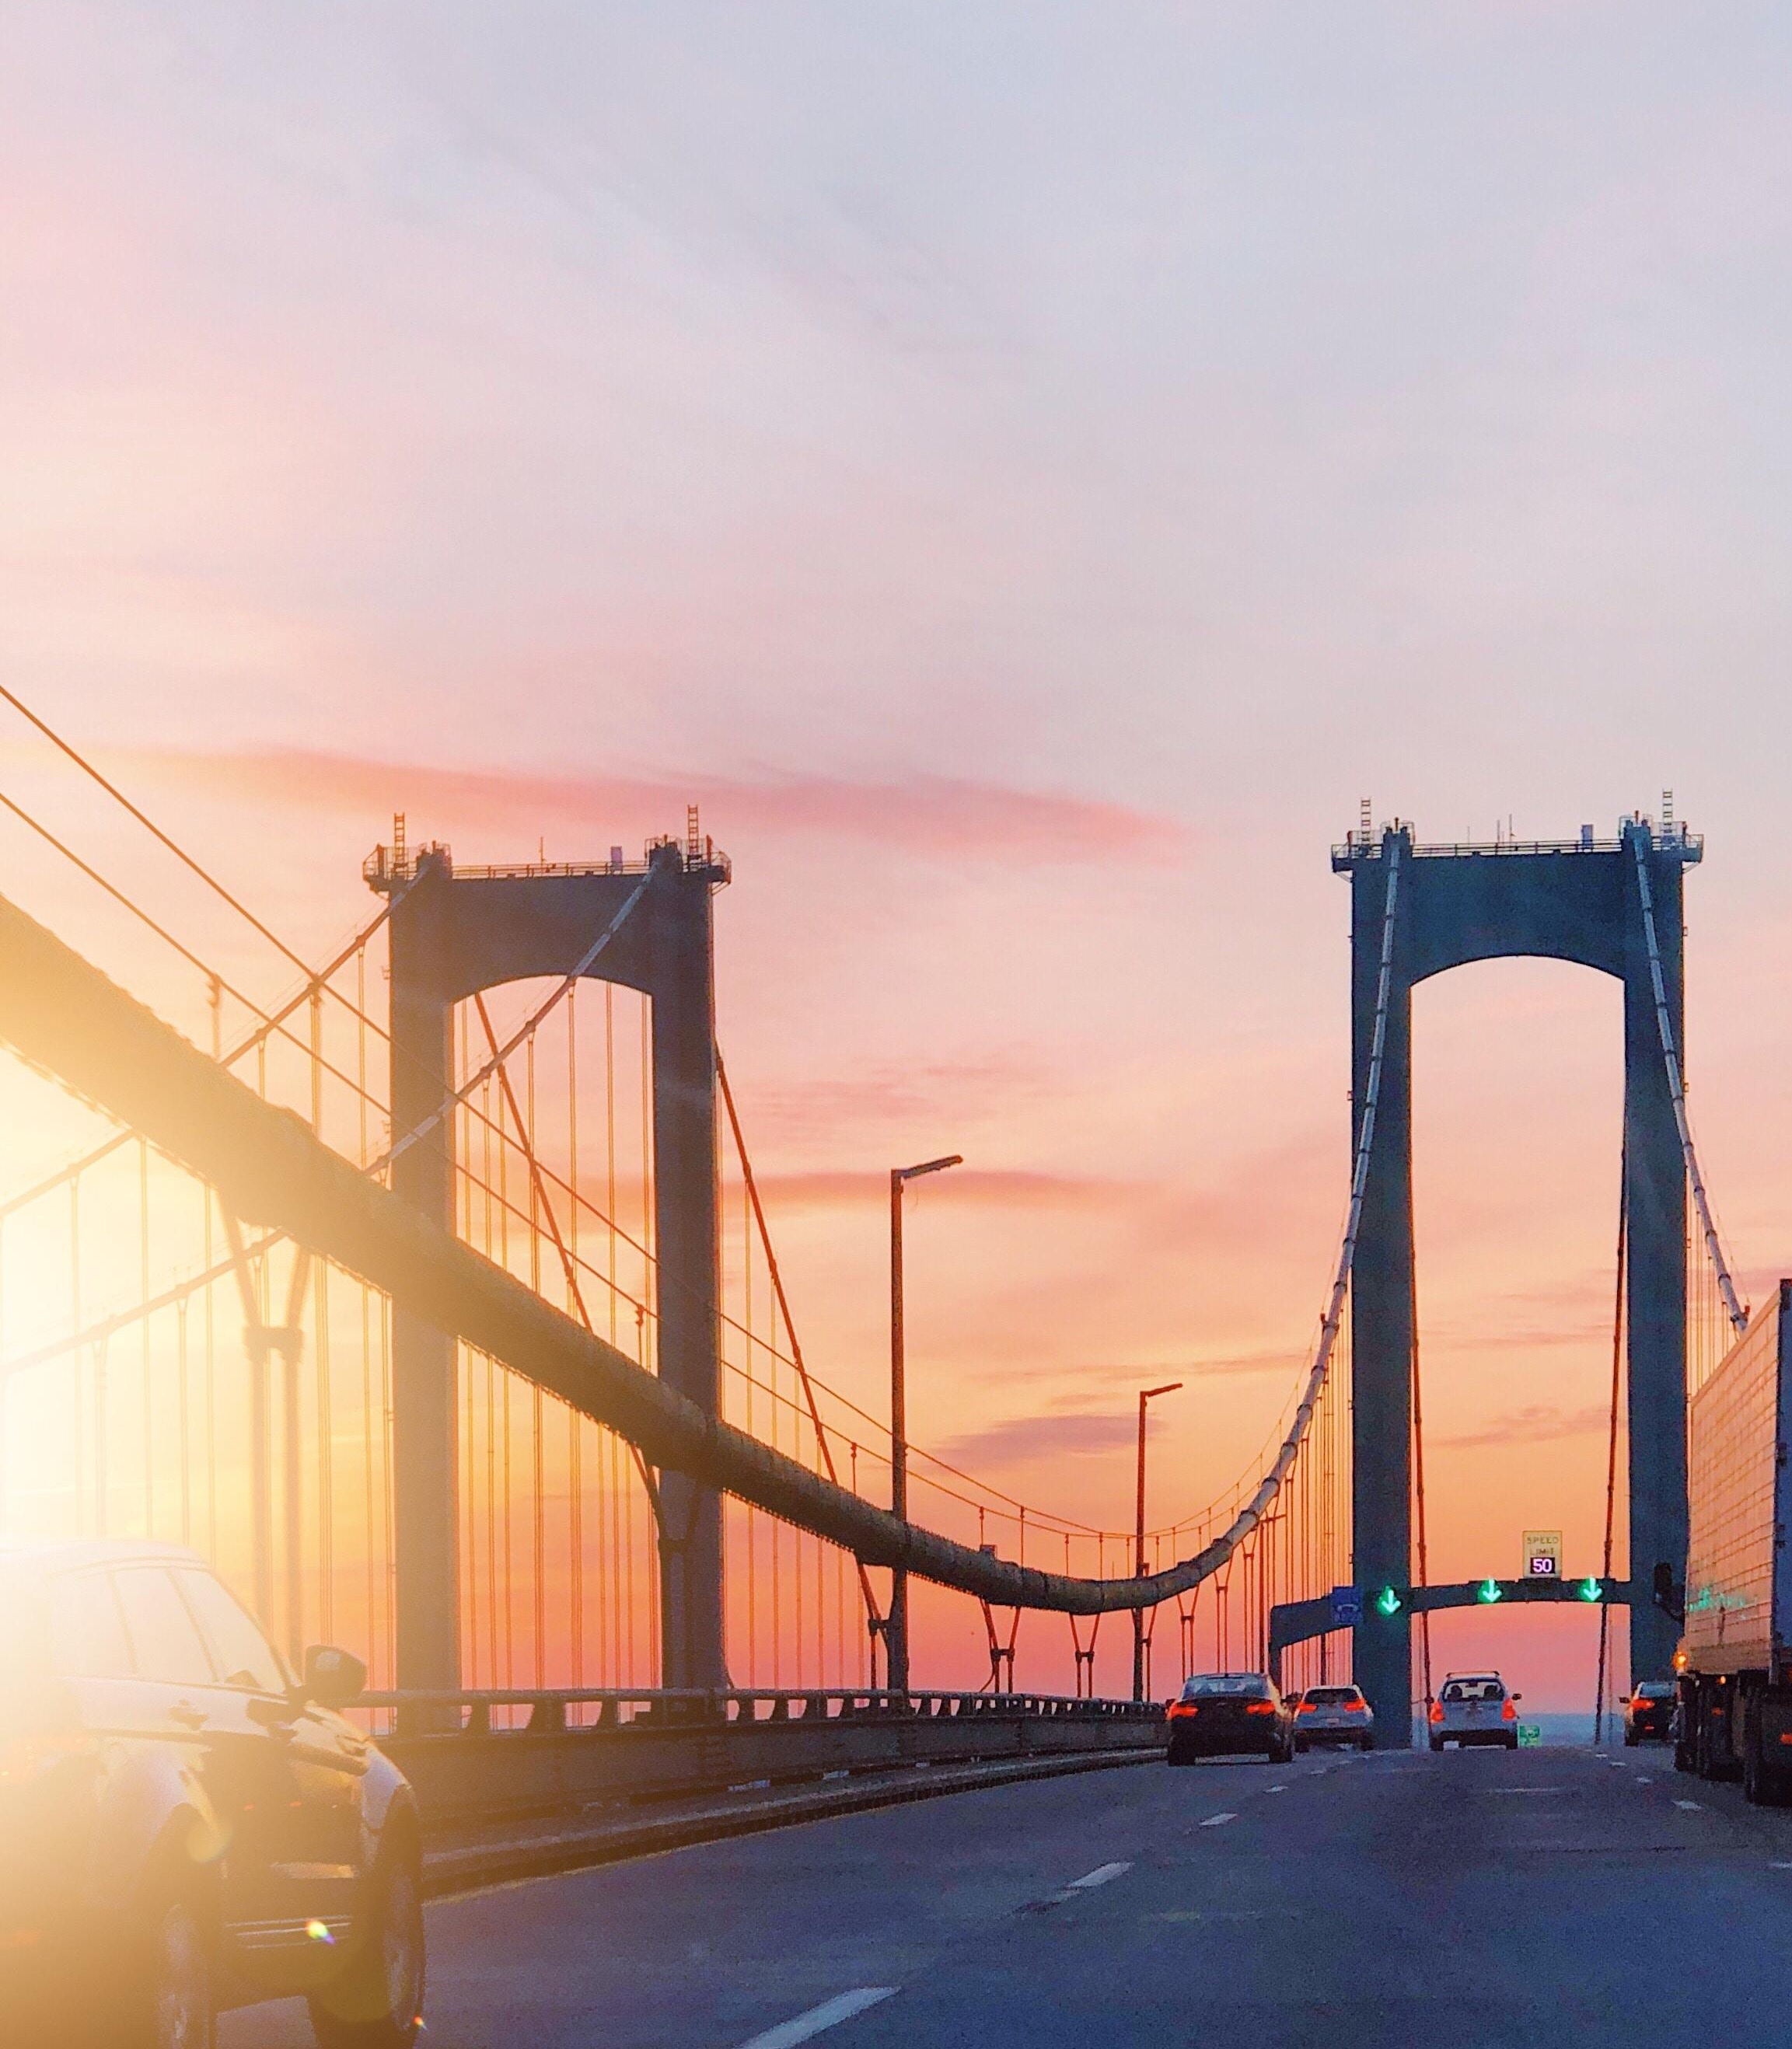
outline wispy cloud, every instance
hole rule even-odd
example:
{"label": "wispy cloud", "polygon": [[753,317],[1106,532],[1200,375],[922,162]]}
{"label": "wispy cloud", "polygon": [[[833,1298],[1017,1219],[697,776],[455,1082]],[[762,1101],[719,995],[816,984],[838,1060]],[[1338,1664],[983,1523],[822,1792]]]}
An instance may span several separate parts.
{"label": "wispy cloud", "polygon": [[1490,1448],[1545,1443],[1605,1429],[1608,1421],[1608,1409],[1602,1402],[1568,1412],[1549,1405],[1530,1405],[1495,1418],[1478,1430],[1439,1437],[1436,1441],[1439,1446],[1460,1449]]}
{"label": "wispy cloud", "polygon": [[158,776],[297,808],[365,812],[379,818],[397,809],[410,813],[414,836],[451,838],[457,830],[498,827],[533,835],[575,825],[596,842],[565,850],[581,857],[601,853],[612,836],[682,829],[686,804],[701,804],[707,826],[725,843],[730,831],[822,835],[891,845],[935,856],[1016,855],[1078,863],[1169,855],[1186,846],[1185,828],[1171,819],[1106,801],[938,775],[914,774],[885,780],[775,771],[744,776],[706,774],[577,775],[386,760],[302,748],[256,748],[220,752],[132,750],[131,764]]}
{"label": "wispy cloud", "polygon": [[1009,1418],[945,1441],[939,1448],[943,1456],[959,1464],[1000,1469],[1032,1462],[1109,1453],[1136,1441],[1137,1418],[1122,1410],[1112,1413],[1040,1413]]}
{"label": "wispy cloud", "polygon": [[[929,1183],[927,1199],[969,1207],[1011,1209],[1077,1209],[1094,1205],[1136,1203],[1144,1192],[1141,1184],[1037,1171],[961,1168]],[[887,1173],[819,1170],[762,1176],[759,1184],[768,1204],[792,1208],[839,1207],[888,1203],[889,1184]]]}

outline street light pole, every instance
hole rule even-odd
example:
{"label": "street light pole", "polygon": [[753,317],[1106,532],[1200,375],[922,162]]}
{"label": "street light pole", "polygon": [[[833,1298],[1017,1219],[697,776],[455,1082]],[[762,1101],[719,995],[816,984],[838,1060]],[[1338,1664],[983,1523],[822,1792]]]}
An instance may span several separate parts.
{"label": "street light pole", "polygon": [[[900,1520],[908,1520],[908,1495],[903,1231],[903,1192],[908,1181],[962,1164],[962,1156],[954,1155],[890,1171],[891,1511]],[[909,1682],[906,1572],[900,1566],[892,1569],[890,1606],[884,1625],[886,1686],[892,1691],[907,1691]]]}
{"label": "street light pole", "polygon": [[[1184,1383],[1177,1382],[1141,1390],[1138,1399],[1137,1476],[1135,1576],[1142,1579],[1145,1572],[1145,1544],[1146,1522],[1146,1409],[1149,1399],[1180,1390]],[[1144,1609],[1141,1608],[1133,1609],[1133,1697],[1136,1702],[1145,1698],[1145,1667],[1146,1640]]]}

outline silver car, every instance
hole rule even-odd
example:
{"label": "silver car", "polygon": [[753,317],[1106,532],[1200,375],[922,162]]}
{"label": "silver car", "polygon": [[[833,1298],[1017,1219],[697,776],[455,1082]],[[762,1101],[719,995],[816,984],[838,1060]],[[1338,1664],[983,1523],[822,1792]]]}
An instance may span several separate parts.
{"label": "silver car", "polygon": [[1295,1697],[1295,1748],[1298,1752],[1320,1745],[1351,1747],[1366,1752],[1374,1747],[1374,1713],[1359,1689],[1352,1684],[1312,1685]]}
{"label": "silver car", "polygon": [[1429,1746],[1432,1752],[1442,1752],[1447,1743],[1455,1742],[1460,1748],[1475,1745],[1518,1748],[1519,1735],[1516,1703],[1522,1696],[1508,1692],[1499,1673],[1448,1674],[1429,1710]]}

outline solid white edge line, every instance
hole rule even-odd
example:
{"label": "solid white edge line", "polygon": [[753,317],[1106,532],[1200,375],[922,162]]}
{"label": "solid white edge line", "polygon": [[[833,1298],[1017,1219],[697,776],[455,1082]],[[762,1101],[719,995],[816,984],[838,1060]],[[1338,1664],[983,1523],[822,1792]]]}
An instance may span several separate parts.
{"label": "solid white edge line", "polygon": [[1684,1811],[1704,1811],[1701,1802],[1688,1799],[1676,1799],[1673,1804],[1678,1809]]}
{"label": "solid white edge line", "polygon": [[1238,1818],[1236,1812],[1220,1812],[1203,1820],[1199,1825],[1203,1828],[1210,1828],[1228,1823]]}
{"label": "solid white edge line", "polygon": [[793,2049],[837,2024],[854,2016],[893,1995],[898,1987],[866,1987],[844,1993],[806,2012],[752,2037],[741,2049]]}
{"label": "solid white edge line", "polygon": [[1091,1889],[1109,1882],[1121,1876],[1132,1868],[1130,1862],[1112,1862],[1105,1864],[1071,1882],[1066,1891],[1075,1892]]}

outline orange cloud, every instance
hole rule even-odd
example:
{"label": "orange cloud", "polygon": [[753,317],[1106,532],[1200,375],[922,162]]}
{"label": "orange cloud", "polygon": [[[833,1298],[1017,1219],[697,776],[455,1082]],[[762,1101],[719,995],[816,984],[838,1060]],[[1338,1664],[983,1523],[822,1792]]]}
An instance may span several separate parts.
{"label": "orange cloud", "polygon": [[1610,1418],[1607,1406],[1601,1402],[1569,1412],[1545,1405],[1529,1406],[1496,1418],[1480,1430],[1436,1438],[1437,1445],[1463,1449],[1539,1444],[1606,1429]]}
{"label": "orange cloud", "polygon": [[391,762],[305,749],[273,748],[213,753],[134,749],[130,761],[153,774],[296,808],[410,814],[417,838],[477,826],[538,834],[543,822],[574,822],[597,834],[682,829],[685,806],[700,803],[719,839],[734,830],[878,842],[935,856],[998,854],[1079,863],[1170,855],[1185,847],[1186,830],[1173,820],[1104,801],[919,772],[888,781],[814,774],[639,776],[569,776],[526,771]]}
{"label": "orange cloud", "polygon": [[[1091,1203],[1137,1203],[1146,1192],[1141,1184],[1035,1171],[962,1168],[929,1182],[927,1199],[970,1207],[1004,1209],[1077,1209]],[[888,1203],[888,1173],[819,1170],[762,1176],[757,1184],[768,1207],[831,1208]]]}

